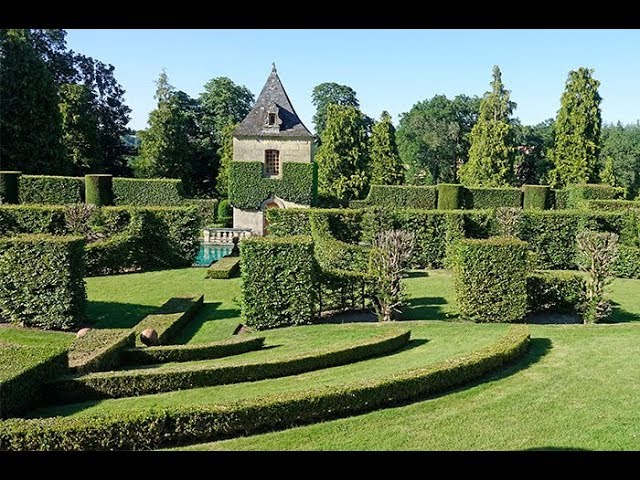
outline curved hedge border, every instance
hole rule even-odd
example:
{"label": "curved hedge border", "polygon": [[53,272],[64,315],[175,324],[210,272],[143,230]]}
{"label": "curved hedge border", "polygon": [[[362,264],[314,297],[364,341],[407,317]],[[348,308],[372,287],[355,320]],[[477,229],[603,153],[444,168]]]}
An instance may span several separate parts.
{"label": "curved hedge border", "polygon": [[186,365],[164,370],[145,369],[97,373],[81,377],[62,379],[49,384],[48,392],[50,401],[58,403],[68,403],[109,398],[119,398],[210,386],[259,380],[299,374],[305,372],[347,364],[389,353],[399,349],[408,343],[410,336],[410,330],[399,331],[395,330],[362,342],[338,349],[329,349],[263,362],[240,362],[236,364],[219,365],[208,363],[204,365]]}
{"label": "curved hedge border", "polygon": [[127,365],[142,365],[175,362],[183,362],[205,360],[226,357],[261,349],[264,343],[266,337],[253,337],[249,338],[237,337],[229,340],[200,344],[171,345],[145,348],[131,348],[123,351],[123,363]]}
{"label": "curved hedge border", "polygon": [[475,352],[439,363],[366,382],[340,387],[328,387],[306,391],[268,396],[220,406],[177,407],[134,411],[103,416],[8,420],[0,424],[0,450],[138,450],[208,441],[284,428],[328,420],[373,410],[401,402],[439,393],[472,381],[519,358],[526,352],[529,342],[529,330],[524,324],[510,327],[506,335],[495,343]]}

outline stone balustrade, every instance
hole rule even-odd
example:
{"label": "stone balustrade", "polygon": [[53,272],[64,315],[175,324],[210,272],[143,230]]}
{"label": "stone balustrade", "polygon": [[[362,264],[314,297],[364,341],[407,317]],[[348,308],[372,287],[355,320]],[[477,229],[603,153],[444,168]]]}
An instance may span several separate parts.
{"label": "stone balustrade", "polygon": [[231,228],[205,228],[203,232],[203,242],[207,244],[226,245],[233,245],[233,237],[237,237],[241,240],[250,236],[252,233],[251,229]]}

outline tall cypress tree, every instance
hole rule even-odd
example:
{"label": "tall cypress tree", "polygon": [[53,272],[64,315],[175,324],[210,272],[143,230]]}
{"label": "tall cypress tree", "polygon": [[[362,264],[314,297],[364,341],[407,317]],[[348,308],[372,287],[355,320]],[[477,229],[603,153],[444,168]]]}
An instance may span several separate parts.
{"label": "tall cypress tree", "polygon": [[233,159],[233,132],[238,125],[238,123],[232,123],[223,128],[222,135],[222,144],[218,151],[220,162],[218,173],[216,179],[216,191],[224,198],[228,198],[229,194],[228,190],[229,182],[229,168],[230,164]]}
{"label": "tall cypress tree", "polygon": [[404,177],[404,168],[398,150],[396,139],[396,130],[387,111],[383,111],[379,121],[373,126],[372,133],[370,140],[370,155],[372,168],[371,181],[372,184],[390,185],[398,185],[403,183]]}
{"label": "tall cypress tree", "polygon": [[593,70],[582,67],[569,73],[555,125],[555,142],[551,157],[556,168],[551,172],[551,183],[557,186],[563,186],[570,183],[585,183],[597,181],[598,177],[598,171],[597,162],[600,150],[600,141],[602,120],[600,107],[601,99],[598,90],[600,82],[592,77]]}
{"label": "tall cypress tree", "polygon": [[318,185],[319,193],[333,197],[343,201],[362,197],[368,186],[367,166],[368,168],[367,141],[364,116],[358,108],[351,106],[343,106],[330,104],[327,108],[327,116],[326,125],[321,137],[321,144],[316,155],[316,161],[318,165]]}
{"label": "tall cypress tree", "polygon": [[510,117],[516,105],[510,98],[510,91],[506,90],[501,78],[501,72],[498,66],[494,66],[490,92],[486,93],[481,101],[479,117],[470,134],[470,140],[469,161],[460,168],[459,177],[462,183],[467,186],[477,186],[496,187],[507,186],[513,182],[514,174],[513,164],[515,151],[513,126]]}
{"label": "tall cypress tree", "polygon": [[61,141],[62,135],[61,115],[58,105],[58,92],[52,76],[47,66],[35,50],[30,39],[28,30],[5,30],[0,33],[0,139],[0,169],[11,169],[20,170],[26,173],[57,174],[69,173],[69,166],[65,161],[64,152]]}

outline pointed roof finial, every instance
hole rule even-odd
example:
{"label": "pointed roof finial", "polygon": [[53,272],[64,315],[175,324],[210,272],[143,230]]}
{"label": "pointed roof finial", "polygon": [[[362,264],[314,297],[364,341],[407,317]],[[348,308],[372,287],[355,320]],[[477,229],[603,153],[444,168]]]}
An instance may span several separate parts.
{"label": "pointed roof finial", "polygon": [[272,62],[272,73],[277,73],[277,71],[275,62]]}

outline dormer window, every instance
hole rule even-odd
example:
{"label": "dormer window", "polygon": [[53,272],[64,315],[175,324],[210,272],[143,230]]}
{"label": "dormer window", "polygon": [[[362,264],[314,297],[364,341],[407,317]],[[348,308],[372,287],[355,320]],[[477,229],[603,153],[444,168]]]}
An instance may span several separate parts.
{"label": "dormer window", "polygon": [[274,126],[276,123],[276,114],[274,113],[269,113],[268,116],[268,125],[270,126]]}

